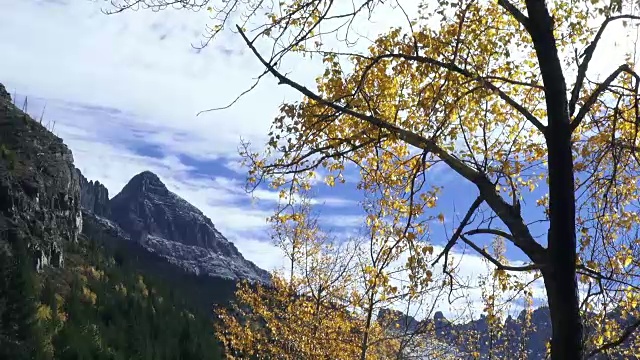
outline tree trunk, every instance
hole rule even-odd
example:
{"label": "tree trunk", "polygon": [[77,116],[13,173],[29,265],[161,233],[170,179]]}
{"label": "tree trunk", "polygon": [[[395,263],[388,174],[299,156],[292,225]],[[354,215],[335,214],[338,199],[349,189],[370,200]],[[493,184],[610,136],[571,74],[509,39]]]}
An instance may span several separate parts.
{"label": "tree trunk", "polygon": [[371,326],[373,311],[373,302],[374,298],[373,289],[369,297],[369,301],[367,310],[367,314],[364,332],[361,344],[361,351],[360,360],[367,360],[367,354],[369,343],[369,334]]}
{"label": "tree trunk", "polygon": [[549,210],[550,226],[548,234],[548,247],[549,263],[543,272],[543,276],[547,294],[552,326],[551,353],[551,360],[577,360],[582,358],[582,328],[579,310],[579,303],[576,273],[575,199],[572,152],[571,147],[571,133],[568,117],[563,121],[559,119],[551,120],[551,111],[549,125],[546,133],[548,152],[549,184]]}
{"label": "tree trunk", "polygon": [[554,34],[554,21],[546,5],[546,0],[526,0],[526,6],[529,17],[524,23],[531,36],[536,53],[544,85],[548,124],[544,131],[548,153],[549,195],[549,215],[550,225],[548,235],[548,262],[542,271],[548,298],[552,327],[551,360],[579,360],[582,355],[582,329],[580,315],[576,271],[575,198],[570,118],[568,105],[566,84]]}

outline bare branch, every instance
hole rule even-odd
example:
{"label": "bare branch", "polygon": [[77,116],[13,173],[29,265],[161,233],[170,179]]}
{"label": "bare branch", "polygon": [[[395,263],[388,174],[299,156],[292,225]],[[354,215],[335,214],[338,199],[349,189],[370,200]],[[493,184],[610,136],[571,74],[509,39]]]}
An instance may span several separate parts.
{"label": "bare branch", "polygon": [[522,266],[515,266],[505,265],[501,263],[487,252],[474,243],[470,240],[464,235],[460,235],[460,238],[477,252],[496,266],[499,270],[516,271],[526,271],[539,270],[542,266],[537,264],[533,264]]}
{"label": "bare branch", "polygon": [[578,68],[578,73],[576,78],[576,82],[572,91],[571,98],[569,104],[569,114],[572,116],[575,110],[579,95],[586,76],[590,62],[604,31],[610,22],[621,19],[640,19],[640,17],[631,15],[620,15],[607,18],[601,25],[592,42],[588,45],[583,54],[584,58]]}
{"label": "bare branch", "polygon": [[620,66],[612,73],[600,84],[596,88],[587,100],[571,123],[571,129],[572,131],[576,129],[594,104],[595,104],[598,98],[611,84],[617,77],[620,73],[625,72],[632,74],[637,80],[639,79],[638,75],[626,64]]}
{"label": "bare branch", "polygon": [[513,236],[503,231],[496,229],[484,228],[482,229],[477,229],[471,230],[465,233],[464,235],[486,234],[491,234],[495,235],[500,236],[512,242],[514,242],[514,240]]}
{"label": "bare branch", "polygon": [[[483,174],[469,167],[463,162],[443,149],[433,140],[399,127],[378,117],[361,113],[347,107],[323,98],[307,88],[281,74],[274,66],[264,59],[244,33],[241,28],[237,27],[238,31],[247,45],[260,62],[267,68],[272,75],[278,79],[280,84],[284,84],[293,88],[310,99],[342,113],[364,121],[372,125],[390,132],[406,143],[416,147],[430,152],[436,155],[454,171],[475,185],[483,198],[506,225],[514,236],[514,245],[521,249],[530,259],[537,263],[546,262],[546,249],[534,240],[520,213],[514,206],[509,204],[496,192],[495,185]],[[427,61],[436,61],[428,58],[423,58]],[[436,63],[445,66],[450,66],[440,62]]]}
{"label": "bare branch", "polygon": [[482,203],[484,199],[479,195],[475,200],[470,207],[451,238],[448,242],[443,250],[432,263],[432,266],[436,264],[442,257],[446,253],[453,247],[460,236],[464,228],[469,222],[473,214]]}

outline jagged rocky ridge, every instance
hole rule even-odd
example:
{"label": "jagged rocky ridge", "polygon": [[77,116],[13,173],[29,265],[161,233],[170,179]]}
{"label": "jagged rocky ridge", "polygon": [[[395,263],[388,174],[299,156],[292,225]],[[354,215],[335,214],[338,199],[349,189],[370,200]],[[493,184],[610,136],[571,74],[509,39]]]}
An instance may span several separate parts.
{"label": "jagged rocky ridge", "polygon": [[546,343],[551,335],[551,327],[548,307],[540,307],[531,313],[531,326],[524,327],[526,314],[523,310],[517,318],[507,317],[505,321],[503,330],[497,338],[491,339],[488,318],[482,315],[478,319],[463,323],[455,323],[448,320],[441,311],[435,312],[433,318],[420,321],[397,310],[381,309],[378,314],[378,318],[391,329],[398,329],[402,332],[413,333],[419,333],[427,329],[431,329],[428,333],[435,332],[435,338],[429,338],[428,345],[434,347],[446,348],[448,353],[454,353],[459,358],[471,358],[471,354],[476,351],[480,354],[481,359],[489,358],[491,351],[495,357],[497,351],[500,359],[518,358],[523,348],[527,350],[527,358],[533,360],[544,359],[546,355]]}
{"label": "jagged rocky ridge", "polygon": [[[525,348],[529,360],[542,360],[547,358],[546,347],[552,333],[549,308],[544,305],[531,311],[530,325],[526,326],[526,313],[523,309],[515,319],[509,315],[504,321],[502,331],[492,339],[489,330],[489,322],[487,316],[481,315],[478,319],[462,323],[449,321],[441,311],[436,312],[432,319],[418,320],[397,310],[381,309],[378,314],[378,321],[382,321],[383,325],[400,332],[413,333],[419,333],[425,329],[433,329],[436,338],[430,338],[428,342],[430,346],[446,348],[448,353],[455,353],[457,358],[470,358],[472,352],[478,351],[481,360],[491,358],[490,353],[500,359],[508,359],[517,358]],[[605,315],[606,318],[618,323],[622,329],[635,328],[639,319],[628,314],[623,316],[619,310],[612,310]],[[620,355],[602,353],[598,353],[588,358],[598,360],[627,358]],[[588,336],[593,335],[595,330],[589,316],[584,316],[584,334]],[[622,344],[617,345],[617,349],[628,349],[630,343],[639,335],[635,332]],[[587,353],[595,349],[587,348]]]}
{"label": "jagged rocky ridge", "polygon": [[98,181],[90,181],[84,177],[80,171],[76,169],[79,178],[80,192],[80,200],[82,209],[88,211],[97,216],[104,218],[109,218],[111,214],[109,204],[108,189]]}
{"label": "jagged rocky ridge", "polygon": [[41,270],[45,265],[63,266],[63,243],[67,241],[76,242],[82,227],[78,177],[74,169],[72,154],[63,141],[14,105],[4,86],[0,83],[0,251],[9,252],[9,242],[24,241],[33,255],[36,269]]}
{"label": "jagged rocky ridge", "polygon": [[113,237],[125,240],[133,240],[149,251],[160,255],[173,264],[193,273],[234,280],[245,279],[264,282],[269,282],[269,274],[244,258],[233,244],[222,235],[202,212],[177,195],[168,190],[156,175],[150,172],[144,172],[134,177],[114,199],[110,200],[106,187],[97,181],[88,181],[74,166],[72,153],[63,141],[14,105],[4,86],[0,84],[0,251],[10,252],[8,244],[15,241],[25,241],[34,256],[36,269],[40,270],[47,265],[62,266],[64,241],[76,242],[82,229],[83,215]]}
{"label": "jagged rocky ridge", "polygon": [[171,263],[191,273],[234,280],[246,279],[265,283],[269,282],[269,274],[244,258],[234,245],[217,230],[211,220],[198,209],[168,189],[155,173],[146,171],[134,176],[122,190],[109,201],[107,189],[101,183],[88,181],[79,171],[83,210],[108,232],[123,239],[137,242],[150,252],[156,253]]}

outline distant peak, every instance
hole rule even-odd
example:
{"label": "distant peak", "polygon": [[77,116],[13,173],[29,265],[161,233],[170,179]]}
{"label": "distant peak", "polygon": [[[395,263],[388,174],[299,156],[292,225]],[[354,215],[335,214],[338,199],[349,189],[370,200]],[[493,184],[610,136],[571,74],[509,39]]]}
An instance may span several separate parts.
{"label": "distant peak", "polygon": [[147,170],[140,173],[131,178],[127,185],[124,187],[123,192],[128,192],[143,193],[151,191],[156,193],[159,189],[163,192],[168,191],[165,185],[156,174],[152,172]]}
{"label": "distant peak", "polygon": [[153,180],[160,182],[161,182],[158,176],[154,173],[148,170],[146,170],[134,176],[133,179],[137,178]]}

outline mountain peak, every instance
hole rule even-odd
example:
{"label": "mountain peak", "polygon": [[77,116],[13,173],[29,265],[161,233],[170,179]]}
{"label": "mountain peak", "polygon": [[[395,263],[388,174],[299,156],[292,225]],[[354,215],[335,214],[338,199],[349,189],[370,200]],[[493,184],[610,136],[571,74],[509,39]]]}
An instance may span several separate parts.
{"label": "mountain peak", "polygon": [[80,170],[76,168],[76,172],[79,178],[81,207],[97,216],[107,218],[110,216],[109,201],[109,196],[108,189],[98,181],[89,180],[84,176]]}
{"label": "mountain peak", "polygon": [[212,222],[204,213],[184,199],[169,190],[157,175],[149,171],[144,171],[134,176],[122,190],[110,201],[111,219],[130,235],[132,240],[140,242],[144,247],[165,257],[171,262],[192,270],[196,273],[204,273],[216,275],[221,277],[265,280],[269,278],[266,272],[244,258],[235,246],[218,231]]}
{"label": "mountain peak", "polygon": [[11,95],[8,93],[6,89],[2,83],[0,83],[0,99],[2,99],[6,100],[10,102],[12,99],[11,100]]}
{"label": "mountain peak", "polygon": [[132,177],[122,190],[122,193],[124,193],[132,195],[136,194],[141,195],[147,193],[151,193],[161,195],[165,195],[169,193],[169,191],[164,183],[160,179],[156,174],[150,171],[146,170]]}
{"label": "mountain peak", "polygon": [[133,177],[132,180],[137,178],[146,179],[150,181],[154,181],[162,183],[159,178],[156,174],[149,170],[144,170],[146,171],[143,171]]}
{"label": "mountain peak", "polygon": [[159,186],[166,187],[165,185],[156,174],[148,170],[145,170],[136,175],[132,177],[129,183],[134,183],[145,182],[153,184]]}

